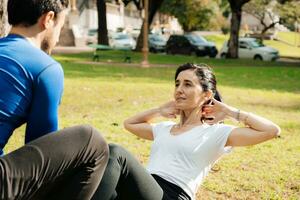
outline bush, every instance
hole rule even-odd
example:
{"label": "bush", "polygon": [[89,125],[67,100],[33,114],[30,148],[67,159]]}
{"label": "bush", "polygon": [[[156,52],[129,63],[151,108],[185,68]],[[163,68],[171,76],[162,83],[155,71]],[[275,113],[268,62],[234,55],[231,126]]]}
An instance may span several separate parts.
{"label": "bush", "polygon": [[225,26],[221,27],[221,29],[222,33],[226,35],[228,33],[229,33],[230,28],[226,26]]}

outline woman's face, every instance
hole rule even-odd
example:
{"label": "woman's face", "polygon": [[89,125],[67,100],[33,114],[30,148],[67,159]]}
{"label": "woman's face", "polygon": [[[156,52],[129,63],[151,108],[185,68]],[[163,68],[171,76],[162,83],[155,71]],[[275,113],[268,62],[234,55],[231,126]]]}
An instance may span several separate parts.
{"label": "woman's face", "polygon": [[174,96],[176,104],[177,109],[182,110],[186,110],[193,109],[200,106],[201,105],[206,101],[205,96],[205,92],[203,92],[203,89],[200,84],[198,78],[195,74],[193,70],[186,70],[179,73],[177,78],[175,81],[175,87]]}

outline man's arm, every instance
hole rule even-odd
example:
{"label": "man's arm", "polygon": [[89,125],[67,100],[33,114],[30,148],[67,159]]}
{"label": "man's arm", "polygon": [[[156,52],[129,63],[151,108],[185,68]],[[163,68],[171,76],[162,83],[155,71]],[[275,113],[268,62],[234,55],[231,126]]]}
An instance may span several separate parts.
{"label": "man's arm", "polygon": [[58,130],[58,106],[59,106],[63,90],[63,81],[64,77],[62,69],[57,63],[48,67],[40,73],[35,83],[34,82],[32,102],[29,111],[25,136],[25,144],[50,132]]}

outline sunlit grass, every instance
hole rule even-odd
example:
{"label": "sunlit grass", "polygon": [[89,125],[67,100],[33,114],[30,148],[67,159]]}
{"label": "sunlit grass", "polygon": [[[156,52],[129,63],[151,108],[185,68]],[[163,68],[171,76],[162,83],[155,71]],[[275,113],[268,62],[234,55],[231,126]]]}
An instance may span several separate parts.
{"label": "sunlit grass", "polygon": [[300,46],[300,33],[294,32],[278,32],[276,37],[280,40],[284,41],[288,43],[293,46],[298,47]]}
{"label": "sunlit grass", "polygon": [[[272,47],[278,50],[280,55],[280,56],[291,57],[296,57],[300,58],[300,33],[290,32],[278,32],[277,37],[279,39],[283,41],[284,42],[272,40],[264,40],[264,44],[268,46]],[[221,34],[217,35],[213,35],[205,36],[209,41],[214,41],[217,47],[219,51],[220,50],[224,42],[228,40],[230,36],[226,35]]]}
{"label": "sunlit grass", "polygon": [[300,58],[300,48],[299,46],[295,46],[289,45],[288,44],[277,41],[273,41],[269,40],[270,41],[264,41],[265,45],[267,45],[279,50],[280,56],[291,57],[296,57]]}
{"label": "sunlit grass", "polygon": [[217,34],[219,35],[209,35],[204,37],[209,41],[213,41],[216,45],[216,46],[219,51],[222,47],[223,43],[229,39],[229,35],[227,34],[228,35],[221,34]]}

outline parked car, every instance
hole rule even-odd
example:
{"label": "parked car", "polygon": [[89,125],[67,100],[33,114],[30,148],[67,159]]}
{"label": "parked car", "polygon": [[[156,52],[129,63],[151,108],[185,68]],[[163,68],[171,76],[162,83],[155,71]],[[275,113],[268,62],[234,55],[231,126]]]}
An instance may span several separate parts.
{"label": "parked car", "polygon": [[134,28],[129,32],[132,37],[133,37],[136,41],[139,35],[141,30],[137,28]]}
{"label": "parked car", "polygon": [[159,52],[164,52],[165,50],[167,40],[161,35],[157,34],[149,34],[148,38],[149,46],[149,51],[154,53]]}
{"label": "parked car", "polygon": [[125,33],[119,32],[115,33],[113,33],[109,35],[109,43],[111,47],[116,48],[127,48],[134,49],[136,46],[136,41],[129,35]]}
{"label": "parked car", "polygon": [[[272,61],[273,61],[279,58],[279,54],[278,50],[274,49],[274,48],[263,45],[260,41],[255,38],[239,38],[239,43],[238,52],[239,58],[249,58],[257,60]],[[228,42],[225,42],[220,52],[220,56],[225,59],[228,49]]]}
{"label": "parked car", "polygon": [[215,45],[213,42],[209,42],[204,38],[200,36],[193,34],[186,34],[184,35],[171,35],[168,40],[166,46],[166,50],[167,54],[181,54],[190,55],[205,56],[214,57],[218,54],[218,50],[217,50]]}
{"label": "parked car", "polygon": [[87,34],[86,41],[87,44],[95,44],[97,43],[98,29],[89,29]]}
{"label": "parked car", "polygon": [[[86,40],[86,44],[97,44],[98,42],[98,29],[92,28],[94,29],[90,29],[87,31]],[[115,32],[112,31],[112,30],[108,30],[108,36]]]}

